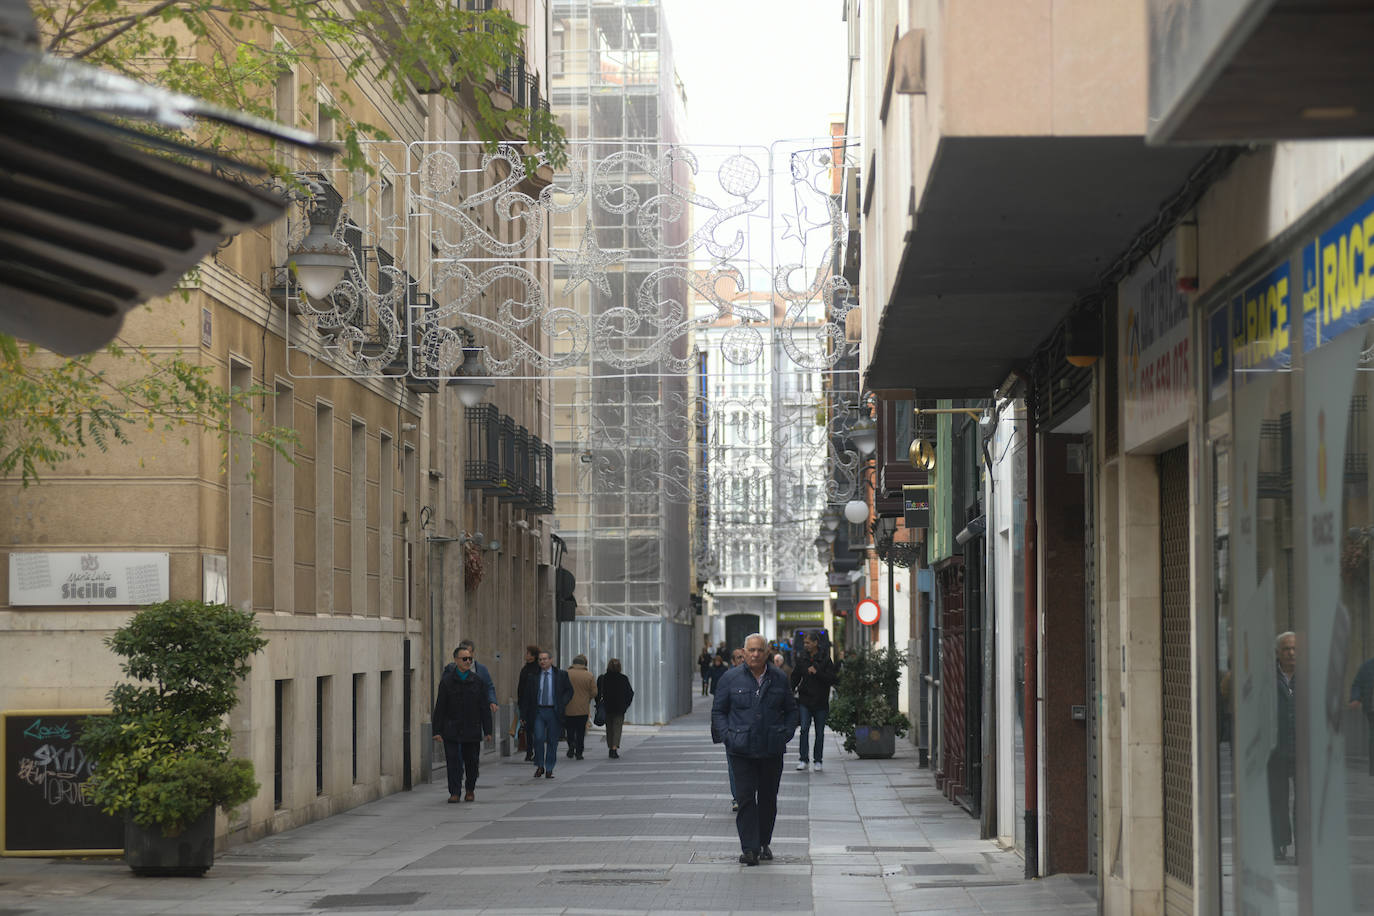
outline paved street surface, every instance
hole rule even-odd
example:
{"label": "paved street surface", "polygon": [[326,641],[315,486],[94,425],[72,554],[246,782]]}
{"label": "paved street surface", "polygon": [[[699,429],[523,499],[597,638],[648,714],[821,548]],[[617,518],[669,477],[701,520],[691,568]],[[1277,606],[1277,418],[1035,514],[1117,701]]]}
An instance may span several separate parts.
{"label": "paved street surface", "polygon": [[910,745],[900,742],[897,758],[876,761],[852,758],[832,738],[823,773],[795,771],[796,754],[787,756],[774,841],[775,862],[740,866],[722,748],[709,742],[709,698],[697,698],[693,713],[661,728],[627,727],[620,760],[608,759],[599,729],[589,734],[586,760],[559,759],[555,780],[532,779],[532,768],[520,760],[484,762],[475,803],[449,805],[441,770],[438,781],[222,854],[204,879],[138,879],[118,860],[0,859],[0,914],[276,914],[575,913],[949,913],[1096,913],[1095,880],[1087,876],[1023,880],[1021,858],[977,837],[977,823],[936,792],[930,771],[917,769]]}

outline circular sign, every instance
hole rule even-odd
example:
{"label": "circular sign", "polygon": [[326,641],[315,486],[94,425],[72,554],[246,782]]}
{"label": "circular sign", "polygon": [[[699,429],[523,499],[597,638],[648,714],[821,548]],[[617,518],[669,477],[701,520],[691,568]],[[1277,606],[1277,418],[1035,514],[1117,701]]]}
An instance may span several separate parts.
{"label": "circular sign", "polygon": [[874,625],[880,620],[880,607],[877,601],[871,598],[865,598],[858,603],[856,607],[856,617],[859,623],[866,625]]}

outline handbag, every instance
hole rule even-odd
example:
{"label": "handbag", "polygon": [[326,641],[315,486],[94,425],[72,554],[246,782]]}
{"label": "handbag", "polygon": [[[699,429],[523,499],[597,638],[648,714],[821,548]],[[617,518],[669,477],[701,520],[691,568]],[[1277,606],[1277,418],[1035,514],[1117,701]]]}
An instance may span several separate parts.
{"label": "handbag", "polygon": [[595,702],[594,714],[593,719],[593,724],[597,726],[604,726],[606,723],[606,713],[603,705],[599,697]]}

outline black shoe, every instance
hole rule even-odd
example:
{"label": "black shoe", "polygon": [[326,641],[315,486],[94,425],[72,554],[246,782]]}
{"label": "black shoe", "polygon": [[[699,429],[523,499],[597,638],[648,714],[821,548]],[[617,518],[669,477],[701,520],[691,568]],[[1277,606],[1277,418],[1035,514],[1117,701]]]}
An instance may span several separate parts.
{"label": "black shoe", "polygon": [[617,749],[611,749],[609,753],[610,758],[616,759],[620,758]]}
{"label": "black shoe", "polygon": [[524,758],[526,762],[532,762],[534,759],[533,753],[529,751]]}
{"label": "black shoe", "polygon": [[571,749],[569,749],[566,754],[567,759],[572,759],[576,753]]}
{"label": "black shoe", "polygon": [[774,856],[769,845],[764,844],[758,854],[758,858],[763,861],[773,861]]}
{"label": "black shoe", "polygon": [[536,769],[534,773],[534,778],[538,778],[545,775],[545,771],[543,767],[539,765]]}
{"label": "black shoe", "polygon": [[737,812],[739,809],[739,805],[737,801],[732,801],[732,806],[731,808],[732,812]]}
{"label": "black shoe", "polygon": [[544,773],[544,777],[547,779],[553,779],[555,774],[551,771],[547,771],[549,772]]}
{"label": "black shoe", "polygon": [[580,760],[584,759],[584,756],[582,752],[579,752],[575,754],[575,759]]}
{"label": "black shoe", "polygon": [[738,861],[747,866],[757,866],[759,862],[759,853],[753,850],[746,850],[741,853]]}

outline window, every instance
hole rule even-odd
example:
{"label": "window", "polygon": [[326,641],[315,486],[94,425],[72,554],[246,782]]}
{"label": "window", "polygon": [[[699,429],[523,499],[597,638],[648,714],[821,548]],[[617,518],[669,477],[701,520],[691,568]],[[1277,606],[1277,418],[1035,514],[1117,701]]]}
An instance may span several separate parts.
{"label": "window", "polygon": [[352,746],[351,755],[352,781],[356,784],[359,780],[358,766],[360,746],[362,742],[362,713],[365,708],[365,675],[361,673],[354,673],[353,678],[352,703],[352,721],[351,726]]}
{"label": "window", "polygon": [[367,613],[367,571],[368,567],[367,546],[367,467],[366,463],[367,433],[365,422],[355,419],[351,426],[349,555],[350,559],[350,607],[352,615],[364,617]]}
{"label": "window", "polygon": [[274,809],[282,809],[284,802],[285,742],[286,724],[290,716],[290,680],[277,680],[273,683],[275,688],[274,705],[273,797]]}
{"label": "window", "polygon": [[[252,443],[253,417],[248,407],[235,403],[230,412],[230,424],[234,434],[229,444],[228,480],[229,520],[228,542],[229,546],[229,602],[240,609],[251,609],[253,605],[252,575],[253,571],[252,492]],[[252,388],[252,369],[248,364],[230,360],[230,384],[233,389],[242,392]]]}
{"label": "window", "polygon": [[334,475],[333,408],[322,402],[316,406],[315,488],[315,531],[316,539],[315,562],[316,598],[315,611],[319,614],[333,613],[334,542]]}
{"label": "window", "polygon": [[[272,510],[273,520],[272,534],[273,582],[273,610],[280,612],[290,612],[295,610],[295,495],[296,471],[290,456],[275,452],[273,460]],[[273,425],[294,430],[294,391],[290,385],[278,381],[275,388]]]}
{"label": "window", "polygon": [[316,677],[315,746],[315,790],[317,796],[323,795],[325,790],[325,766],[326,728],[329,700],[330,676]]}

